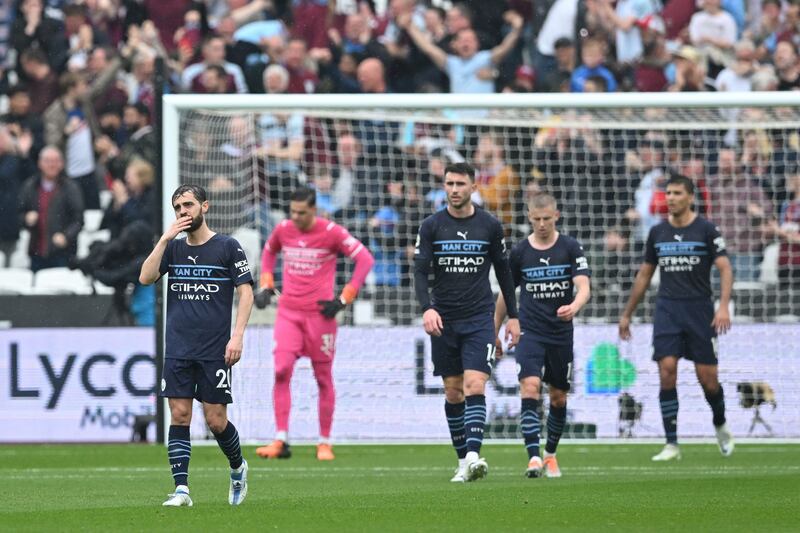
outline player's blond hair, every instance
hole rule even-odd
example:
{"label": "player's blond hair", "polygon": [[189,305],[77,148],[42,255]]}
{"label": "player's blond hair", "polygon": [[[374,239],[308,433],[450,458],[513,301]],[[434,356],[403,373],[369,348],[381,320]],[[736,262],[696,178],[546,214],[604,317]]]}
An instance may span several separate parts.
{"label": "player's blond hair", "polygon": [[547,207],[551,207],[556,210],[558,209],[556,199],[551,194],[547,193],[536,193],[528,202],[528,209],[530,210],[543,208]]}

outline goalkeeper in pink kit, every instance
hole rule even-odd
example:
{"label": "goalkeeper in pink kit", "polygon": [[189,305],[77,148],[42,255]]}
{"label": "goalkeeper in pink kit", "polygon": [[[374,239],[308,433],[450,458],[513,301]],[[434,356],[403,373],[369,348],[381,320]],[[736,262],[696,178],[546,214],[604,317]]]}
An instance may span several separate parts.
{"label": "goalkeeper in pink kit", "polygon": [[[319,390],[320,441],[317,447],[317,459],[322,460],[334,460],[330,438],[335,400],[335,394],[332,373],[337,327],[336,314],[354,300],[374,262],[373,256],[361,242],[350,235],[346,229],[336,223],[316,217],[316,196],[313,189],[299,188],[290,196],[290,220],[283,220],[271,234],[264,247],[261,260],[260,292],[256,295],[256,306],[264,308],[276,293],[273,274],[278,254],[283,253],[283,280],[274,327],[274,356],[275,378],[273,397],[277,433],[273,443],[256,449],[257,455],[264,458],[287,458],[291,456],[288,440],[288,423],[291,404],[290,382],[296,360],[303,355],[310,358]],[[337,298],[333,296],[338,253],[356,261],[354,273]]]}

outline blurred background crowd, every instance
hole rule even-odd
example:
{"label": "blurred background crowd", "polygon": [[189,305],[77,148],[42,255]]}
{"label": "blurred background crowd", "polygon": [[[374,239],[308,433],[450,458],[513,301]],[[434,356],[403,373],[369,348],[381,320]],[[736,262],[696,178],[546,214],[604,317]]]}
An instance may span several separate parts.
{"label": "blurred background crowd", "polygon": [[[780,91],[800,89],[800,2],[773,0],[487,0],[442,1],[402,0],[19,0],[0,4],[0,267],[31,269],[74,268],[111,287],[137,324],[149,324],[152,294],[135,283],[139,265],[151,247],[156,202],[153,191],[157,150],[152,122],[157,88],[165,93],[400,93]],[[378,259],[374,284],[394,293],[375,300],[390,303],[387,315],[414,316],[413,298],[401,289],[410,285],[409,252],[420,220],[445,204],[440,182],[445,164],[467,159],[479,168],[477,202],[500,216],[513,240],[525,234],[524,199],[541,189],[555,193],[565,212],[564,229],[585,240],[598,265],[599,283],[614,294],[631,282],[648,229],[667,214],[662,184],[673,171],[691,177],[698,188],[698,210],[721,223],[740,282],[764,282],[764,255],[774,263],[775,283],[800,293],[800,139],[796,129],[732,129],[695,132],[623,131],[569,127],[459,128],[442,125],[320,120],[297,113],[228,119],[216,139],[190,127],[182,159],[197,162],[210,152],[235,162],[257,158],[261,166],[253,173],[265,203],[262,234],[285,209],[288,190],[301,183],[318,189],[320,210],[371,244]],[[204,176],[212,192],[231,188],[222,175]],[[163,84],[157,82],[156,63],[160,57],[166,68]],[[742,118],[764,119],[743,109]]]}

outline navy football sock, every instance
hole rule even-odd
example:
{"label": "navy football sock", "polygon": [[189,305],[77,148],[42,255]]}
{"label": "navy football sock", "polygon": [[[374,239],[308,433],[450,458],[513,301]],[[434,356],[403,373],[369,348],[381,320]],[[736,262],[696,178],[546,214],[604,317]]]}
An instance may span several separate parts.
{"label": "navy football sock", "polygon": [[242,465],[243,459],[240,446],[239,435],[234,425],[229,421],[223,432],[214,434],[219,446],[228,459],[232,469],[237,469]]}
{"label": "navy football sock", "polygon": [[486,420],[486,406],[485,395],[479,395],[466,396],[466,406],[464,420],[465,421],[467,452],[475,452],[479,453],[482,443]]}
{"label": "navy football sock", "polygon": [[561,407],[550,407],[547,422],[547,440],[545,448],[545,452],[552,454],[556,453],[556,450],[564,429],[567,410],[566,405]]}
{"label": "navy football sock", "polygon": [[464,420],[465,414],[465,402],[452,404],[445,401],[445,411],[452,442],[454,448],[459,459],[463,459],[466,456],[467,450],[465,424]]}
{"label": "navy football sock", "polygon": [[660,407],[661,411],[666,440],[668,444],[677,444],[677,418],[679,407],[679,403],[676,388],[661,390],[659,394]]}
{"label": "navy football sock", "polygon": [[524,440],[529,459],[540,454],[539,446],[541,426],[539,411],[540,399],[523,398],[521,401],[520,426]]}
{"label": "navy football sock", "polygon": [[717,393],[713,394],[705,393],[705,397],[712,410],[713,418],[713,423],[716,428],[722,425],[726,422],[725,411],[724,392],[722,386],[720,385]]}
{"label": "navy football sock", "polygon": [[188,485],[188,475],[189,463],[191,456],[191,446],[189,426],[171,425],[169,429],[168,442],[168,455],[174,481],[176,486],[181,485]]}

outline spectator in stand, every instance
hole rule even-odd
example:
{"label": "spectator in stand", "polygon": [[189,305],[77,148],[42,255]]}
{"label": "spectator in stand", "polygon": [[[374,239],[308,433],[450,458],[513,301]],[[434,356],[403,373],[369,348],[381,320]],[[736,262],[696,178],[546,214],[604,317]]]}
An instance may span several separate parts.
{"label": "spectator in stand", "polygon": [[20,64],[26,80],[26,84],[31,103],[30,112],[35,115],[40,115],[59,97],[59,83],[57,74],[50,65],[44,52],[40,49],[25,49],[20,56]]}
{"label": "spectator in stand", "polygon": [[673,55],[674,73],[668,91],[675,92],[691,92],[708,90],[706,72],[703,62],[702,56],[698,50],[691,46],[685,45],[678,49]]}
{"label": "spectator in stand", "polygon": [[332,221],[340,210],[340,208],[336,203],[333,188],[333,180],[330,170],[324,167],[319,167],[315,172],[312,182],[312,187],[316,194],[316,200],[317,214],[322,217]]}
{"label": "spectator in stand", "polygon": [[129,97],[128,104],[142,103],[148,106],[152,111],[155,101],[155,88],[154,84],[155,72],[155,63],[157,56],[156,52],[149,47],[143,46],[135,51],[132,60],[131,72],[125,75],[124,82]]}
{"label": "spectator in stand", "polygon": [[475,168],[475,183],[477,187],[477,193],[473,193],[473,201],[489,210],[503,223],[503,227],[509,232],[517,214],[522,207],[518,192],[520,188],[520,178],[513,168],[505,160],[503,148],[494,134],[490,133],[484,133],[479,137],[476,151],[473,155],[472,161]]}
{"label": "spectator in stand", "polygon": [[[672,61],[672,57],[668,49],[663,29],[663,23],[658,27],[654,27],[649,23],[641,28],[643,51],[641,58],[635,63],[633,72],[634,90],[641,92],[658,92],[667,90],[669,83],[667,76],[667,70]],[[652,21],[656,17],[650,17]]]}
{"label": "spectator in stand", "polygon": [[779,42],[788,41],[795,45],[796,50],[800,43],[800,5],[793,3],[789,3],[785,8],[783,15],[784,15],[784,22],[779,32],[778,39]]}
{"label": "spectator in stand", "polygon": [[[175,33],[185,22],[185,15],[191,8],[193,0],[138,0],[138,3],[143,4],[146,15],[145,19],[150,19],[155,25],[161,38],[161,42],[168,52],[172,52],[176,50],[176,46],[173,39]],[[125,2],[129,10],[135,7],[136,2]]]}
{"label": "spectator in stand", "polygon": [[315,72],[309,68],[311,61],[308,56],[306,43],[302,38],[294,37],[288,41],[283,58],[283,64],[289,74],[289,84],[286,92],[292,94],[312,94],[316,92],[316,88],[319,80]]}
{"label": "spectator in stand", "polygon": [[781,26],[781,4],[780,0],[762,0],[761,7],[760,19],[757,26],[754,31],[746,31],[743,37],[752,40],[756,45],[756,59],[760,62],[767,62],[771,56],[775,53],[778,43],[778,36]]}
{"label": "spectator in stand", "polygon": [[576,67],[575,47],[573,41],[566,37],[561,37],[555,43],[553,47],[554,51],[554,60],[555,64],[554,68],[544,71],[540,71],[534,70],[536,78],[536,90],[540,92],[570,92],[569,84],[573,73]]}
{"label": "spectator in stand", "polygon": [[33,143],[33,138],[29,131],[18,137],[13,136],[6,125],[0,125],[0,252],[3,252],[4,264],[0,264],[0,268],[9,267],[11,256],[16,247],[20,232],[20,222],[18,212],[21,185],[33,173],[33,166],[28,156]]}
{"label": "spectator in stand", "polygon": [[[534,69],[539,75],[552,71],[556,68],[555,49],[555,43],[564,37],[574,43],[576,36],[576,24],[579,0],[555,0],[549,9],[539,30],[532,61]],[[533,7],[540,5],[537,1]]]}
{"label": "spectator in stand", "polygon": [[358,12],[346,16],[343,34],[333,27],[329,32],[330,48],[335,58],[343,54],[347,54],[360,60],[369,57],[376,57],[385,62],[389,62],[389,57],[385,48],[373,35],[367,17],[362,13]]}
{"label": "spectator in stand", "polygon": [[154,162],[156,158],[155,134],[150,123],[149,109],[142,103],[125,105],[123,119],[123,125],[126,131],[126,142],[121,146],[117,145],[109,136],[101,136],[95,144],[95,149],[100,155],[101,160],[105,163],[113,179],[119,180],[123,179],[127,166],[132,159],[137,157],[149,162]]}
{"label": "spectator in stand", "polygon": [[[636,228],[636,240],[642,243],[646,240],[651,228],[665,219],[667,213],[665,186],[668,177],[664,167],[664,157],[666,146],[665,139],[649,131],[640,142],[637,152],[639,158],[638,162],[631,164],[631,168],[637,170],[638,178],[638,185],[634,194],[635,202],[634,208],[628,210],[627,217]],[[637,179],[633,177],[628,181],[632,184],[636,183]]]}
{"label": "spectator in stand", "polygon": [[787,188],[791,198],[782,204],[780,211],[779,226],[776,232],[780,240],[780,244],[778,264],[778,273],[780,286],[784,290],[788,289],[800,294],[800,173],[794,172],[787,180]]}
{"label": "spectator in stand", "polygon": [[248,93],[244,75],[240,67],[236,64],[225,61],[225,41],[220,37],[212,35],[204,39],[202,47],[202,61],[186,67],[181,75],[181,84],[184,91],[189,92],[193,92],[199,83],[203,71],[210,65],[221,65],[232,79],[237,93]]}
{"label": "spectator in stand", "polygon": [[618,89],[616,80],[608,68],[604,65],[606,58],[606,44],[597,39],[591,38],[584,41],[581,51],[582,64],[573,72],[571,80],[570,87],[572,92],[583,92],[585,83],[588,78],[592,76],[602,76],[606,81],[606,88],[608,92],[614,92]]}
{"label": "spectator in stand", "polygon": [[702,10],[693,15],[689,27],[689,33],[691,44],[698,48],[708,61],[708,72],[715,77],[733,58],[733,47],[737,40],[737,27],[736,22],[731,14],[721,9],[719,0],[702,0]]}
{"label": "spectator in stand", "polygon": [[536,80],[535,73],[531,67],[523,64],[516,68],[514,80],[503,89],[503,92],[509,92],[524,93],[533,92]]}
{"label": "spectator in stand", "polygon": [[23,0],[20,4],[19,13],[13,24],[11,40],[13,47],[17,52],[19,58],[27,51],[40,50],[45,60],[55,72],[60,72],[66,64],[69,45],[64,35],[62,22],[49,17],[45,12],[43,0]]}
{"label": "spectator in stand", "polygon": [[773,61],[778,79],[778,90],[784,91],[789,90],[796,90],[800,89],[800,65],[798,65],[798,56],[794,44],[789,41],[781,41],[776,46]]}
{"label": "spectator in stand", "polygon": [[25,85],[19,84],[10,89],[8,96],[8,112],[0,117],[0,124],[5,124],[8,128],[9,133],[16,138],[28,133],[32,136],[32,147],[29,154],[32,159],[36,159],[40,150],[44,145],[44,139],[43,124],[41,118],[31,111],[32,105],[31,98]]}
{"label": "spectator in stand", "polygon": [[657,15],[661,7],[659,1],[647,0],[618,0],[615,8],[611,3],[602,0],[597,3],[603,26],[615,32],[616,50],[616,60],[619,65],[631,65],[641,57],[644,51],[642,32],[646,27],[664,33],[663,21]]}
{"label": "spectator in stand", "polygon": [[342,209],[343,217],[349,221],[353,221],[366,215],[378,205],[378,201],[381,191],[381,185],[378,179],[368,173],[361,144],[357,137],[348,132],[341,135],[337,138],[336,155],[336,165],[332,168],[334,202]]}
{"label": "spectator in stand", "polygon": [[208,94],[227,94],[234,93],[235,89],[230,82],[231,81],[224,68],[219,65],[209,65],[202,73],[198,84],[195,84],[196,92]]}
{"label": "spectator in stand", "polygon": [[322,48],[328,46],[328,32],[331,18],[329,14],[329,0],[291,0],[292,10],[292,19],[294,22],[292,28],[292,36],[301,38],[311,48]]}
{"label": "spectator in stand", "polygon": [[737,42],[734,48],[735,60],[730,66],[723,69],[716,78],[715,84],[717,91],[724,92],[748,92],[752,90],[752,77],[758,66],[755,60],[755,48],[752,42],[744,40]]}
{"label": "spectator in stand", "polygon": [[[264,170],[266,174],[271,204],[275,209],[288,212],[290,192],[300,185],[299,178],[305,140],[304,133],[304,117],[301,113],[296,112],[289,114],[263,114],[258,121],[259,126],[260,144],[257,154],[264,159]],[[286,94],[289,82],[289,75],[285,67],[277,64],[268,66],[264,73],[265,92],[269,94]]]}
{"label": "spectator in stand", "polygon": [[762,188],[754,182],[740,170],[735,150],[726,148],[719,151],[716,175],[712,175],[708,182],[711,196],[711,208],[713,220],[724,220],[721,230],[734,268],[735,279],[739,281],[757,281],[759,276],[759,266],[763,249],[767,240],[774,233],[775,217],[773,206]]}
{"label": "spectator in stand", "polygon": [[80,188],[64,174],[64,159],[59,149],[54,146],[47,146],[40,151],[38,164],[39,174],[28,179],[23,186],[20,195],[20,207],[24,228],[30,232],[29,251],[31,270],[36,271],[47,268],[68,266],[68,259],[75,256],[77,249],[77,237],[83,225],[83,202]]}
{"label": "spectator in stand", "polygon": [[[116,107],[120,107],[128,102],[129,97],[123,81],[119,75],[108,86],[106,90],[97,96],[93,101],[95,113],[99,115],[100,110],[111,106]],[[90,84],[101,76],[106,70],[112,66],[112,61],[116,55],[112,48],[105,46],[99,46],[91,50],[88,56],[88,60],[86,72]]]}
{"label": "spectator in stand", "polygon": [[477,35],[473,29],[460,30],[452,44],[456,55],[449,54],[428,40],[424,34],[415,26],[407,16],[398,20],[398,24],[407,31],[416,45],[423,52],[429,56],[436,66],[447,73],[450,79],[450,93],[495,93],[494,82],[497,66],[513,49],[519,38],[524,21],[518,13],[510,11],[504,16],[512,28],[500,44],[490,50],[480,50]]}
{"label": "spectator in stand", "polygon": [[695,194],[694,205],[697,212],[706,218],[712,217],[711,208],[711,200],[706,177],[706,168],[702,157],[696,156],[687,156],[681,163],[679,168],[680,174],[689,178],[693,183],[695,187]]}
{"label": "spectator in stand", "polygon": [[152,227],[154,220],[155,201],[153,187],[155,179],[155,173],[151,163],[139,158],[132,158],[125,171],[124,180],[115,179],[111,185],[112,200],[104,213],[100,228],[110,230],[111,240],[120,236],[125,227],[140,219]]}
{"label": "spectator in stand", "polygon": [[66,154],[66,173],[69,178],[78,180],[83,196],[84,207],[88,209],[96,209],[100,208],[98,182],[93,139],[99,138],[101,134],[92,103],[93,99],[104,92],[115,78],[121,64],[120,59],[115,59],[106,71],[89,86],[82,75],[74,73],[63,74],[60,80],[62,96],[47,109],[44,115],[46,144],[56,146]]}

